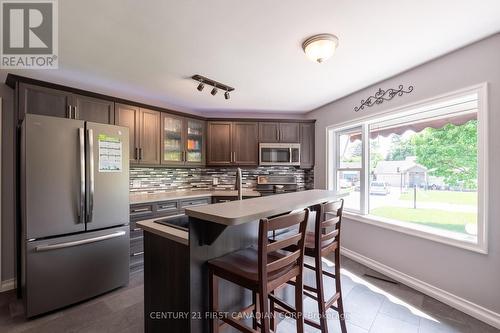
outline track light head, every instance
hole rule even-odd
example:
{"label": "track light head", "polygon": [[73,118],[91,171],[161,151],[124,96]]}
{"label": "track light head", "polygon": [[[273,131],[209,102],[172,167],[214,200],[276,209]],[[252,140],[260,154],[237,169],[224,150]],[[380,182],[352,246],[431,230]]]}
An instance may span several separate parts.
{"label": "track light head", "polygon": [[217,87],[214,87],[211,91],[211,95],[215,96],[216,95],[218,91]]}
{"label": "track light head", "polygon": [[230,96],[229,91],[226,91],[224,95],[226,100],[229,100],[230,98]]}
{"label": "track light head", "polygon": [[197,90],[201,92],[204,88],[205,85],[204,85],[203,81],[200,81],[199,85],[197,86]]}

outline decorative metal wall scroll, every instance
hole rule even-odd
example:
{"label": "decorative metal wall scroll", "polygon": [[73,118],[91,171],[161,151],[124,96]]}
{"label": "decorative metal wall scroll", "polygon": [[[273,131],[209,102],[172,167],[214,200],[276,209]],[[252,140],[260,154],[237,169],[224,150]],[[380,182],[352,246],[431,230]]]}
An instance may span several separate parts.
{"label": "decorative metal wall scroll", "polygon": [[403,94],[408,94],[412,92],[414,87],[410,85],[407,90],[403,90],[403,85],[399,85],[398,89],[392,89],[384,90],[380,88],[374,95],[369,97],[365,100],[361,100],[361,105],[354,108],[354,111],[357,112],[364,109],[366,107],[370,107],[377,104],[381,104],[385,101],[389,101],[393,99],[396,95],[399,96],[403,96]]}

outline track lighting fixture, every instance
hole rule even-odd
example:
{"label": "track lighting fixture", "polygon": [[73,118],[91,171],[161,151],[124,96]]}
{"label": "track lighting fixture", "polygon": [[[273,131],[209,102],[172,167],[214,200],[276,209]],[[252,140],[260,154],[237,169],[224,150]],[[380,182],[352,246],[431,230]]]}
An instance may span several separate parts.
{"label": "track lighting fixture", "polygon": [[197,74],[192,76],[192,79],[198,82],[197,90],[200,91],[204,90],[205,85],[211,86],[213,87],[211,91],[210,92],[212,96],[215,96],[219,90],[223,91],[225,100],[229,100],[230,98],[230,92],[234,91],[235,89],[234,88],[224,84],[208,78]]}
{"label": "track lighting fixture", "polygon": [[204,85],[203,80],[198,81],[200,82],[197,88],[197,90],[201,92],[204,88]]}

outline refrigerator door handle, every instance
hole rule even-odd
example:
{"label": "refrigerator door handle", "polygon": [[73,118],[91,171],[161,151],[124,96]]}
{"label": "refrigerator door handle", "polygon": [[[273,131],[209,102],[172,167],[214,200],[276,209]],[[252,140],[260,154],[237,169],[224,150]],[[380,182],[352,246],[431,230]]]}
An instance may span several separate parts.
{"label": "refrigerator door handle", "polygon": [[87,223],[92,222],[93,218],[94,196],[94,192],[95,188],[94,183],[94,155],[93,130],[88,128],[87,134],[89,157],[88,161],[89,171],[89,191],[88,195],[89,197],[88,201],[87,214]]}
{"label": "refrigerator door handle", "polygon": [[84,128],[79,128],[79,134],[80,156],[80,192],[79,215],[79,223],[85,223],[85,213],[86,215],[85,208],[85,139]]}
{"label": "refrigerator door handle", "polygon": [[120,237],[127,233],[124,231],[119,231],[114,233],[95,237],[91,238],[74,241],[62,243],[51,244],[47,245],[37,246],[35,249],[36,252],[41,252],[59,249],[82,245],[96,242],[110,239]]}

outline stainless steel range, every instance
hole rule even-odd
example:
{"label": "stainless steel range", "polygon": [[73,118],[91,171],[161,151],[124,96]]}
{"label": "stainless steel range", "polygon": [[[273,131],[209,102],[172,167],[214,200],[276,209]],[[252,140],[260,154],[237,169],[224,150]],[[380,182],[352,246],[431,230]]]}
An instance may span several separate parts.
{"label": "stainless steel range", "polygon": [[257,176],[257,185],[256,190],[261,193],[262,196],[266,196],[271,195],[283,193],[296,192],[298,189],[297,181],[295,176],[266,175],[268,176]]}

